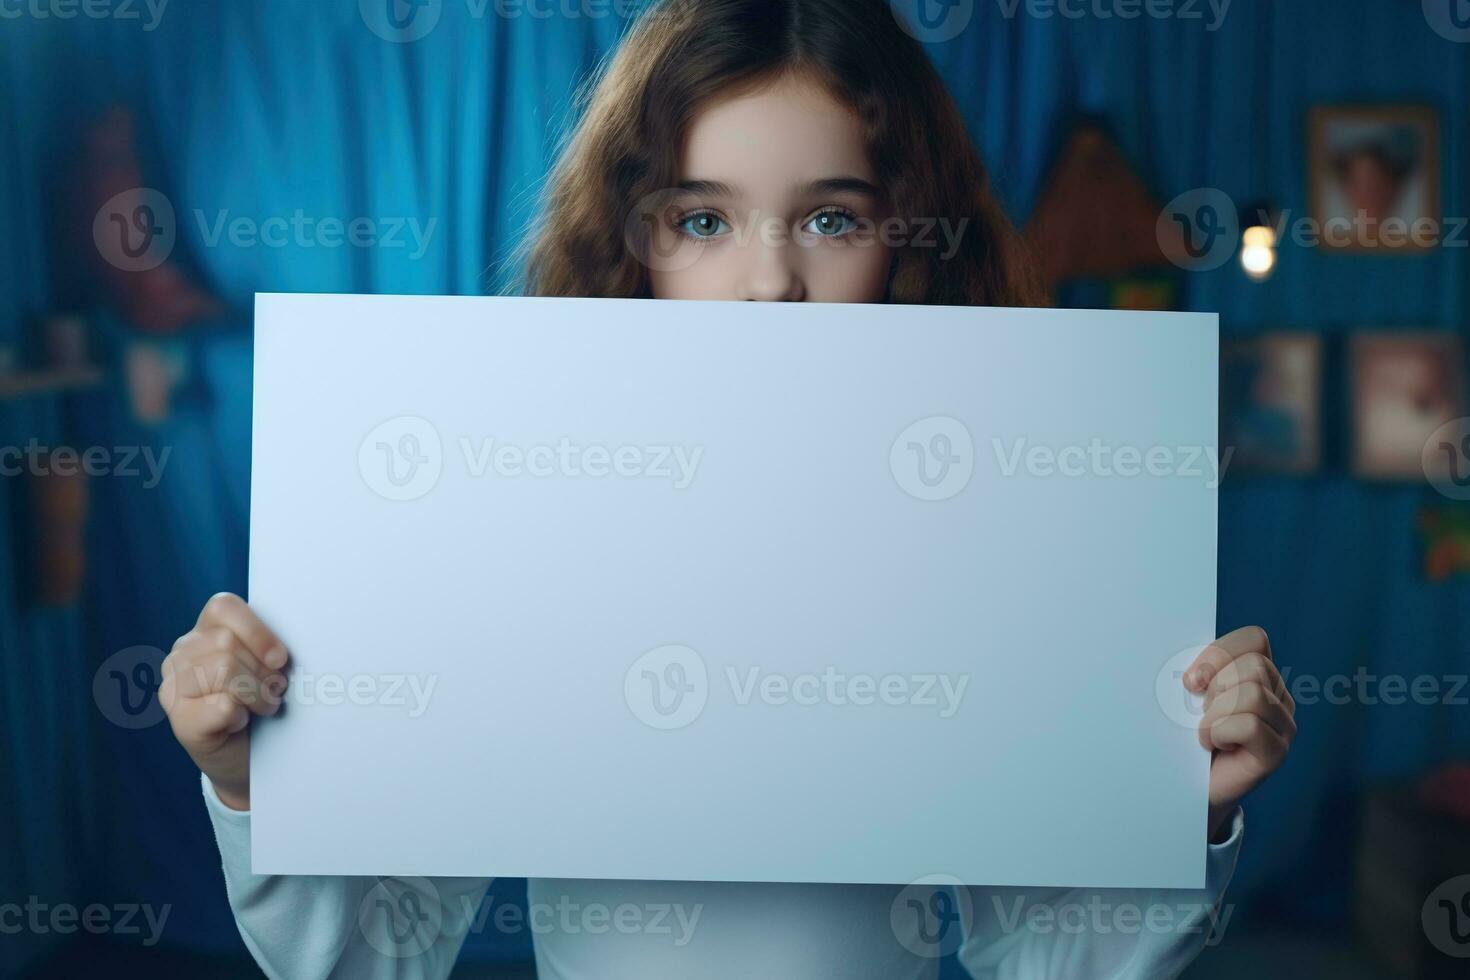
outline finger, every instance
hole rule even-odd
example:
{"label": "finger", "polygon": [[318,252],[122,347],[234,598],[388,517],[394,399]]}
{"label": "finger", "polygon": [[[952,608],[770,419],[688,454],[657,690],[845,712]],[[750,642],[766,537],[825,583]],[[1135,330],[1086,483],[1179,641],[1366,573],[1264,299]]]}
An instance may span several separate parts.
{"label": "finger", "polygon": [[1202,717],[1199,732],[1201,744],[1207,748],[1213,747],[1209,742],[1210,733],[1215,725],[1222,720],[1233,715],[1252,715],[1267,723],[1275,732],[1289,741],[1295,738],[1297,730],[1295,721],[1283,702],[1268,690],[1252,682],[1226,691]]}
{"label": "finger", "polygon": [[1254,652],[1262,653],[1268,658],[1273,658],[1269,637],[1263,628],[1256,626],[1247,626],[1235,630],[1217,639],[1214,644],[1222,648],[1233,656],[1238,656]]}
{"label": "finger", "polygon": [[279,708],[286,684],[285,675],[277,673],[258,674],[247,661],[249,655],[238,648],[231,650],[217,648],[194,654],[178,662],[164,682],[170,685],[169,697],[180,699],[195,699],[224,694],[251,711],[262,715],[274,714]]}
{"label": "finger", "polygon": [[1229,691],[1201,718],[1201,731],[1206,730],[1217,721],[1235,714],[1255,715],[1270,724],[1274,730],[1289,740],[1294,739],[1298,729],[1293,716],[1284,703],[1256,685],[1249,685]]}
{"label": "finger", "polygon": [[210,739],[232,735],[244,729],[248,723],[251,713],[248,709],[223,693],[196,698],[179,699],[168,714],[174,734],[194,739]]}
{"label": "finger", "polygon": [[1213,751],[1244,751],[1268,769],[1273,768],[1285,757],[1289,743],[1265,721],[1257,716],[1248,714],[1235,714],[1226,717],[1201,730],[1208,735],[1208,742],[1205,747]]}
{"label": "finger", "polygon": [[1183,680],[1186,687],[1194,692],[1203,692],[1213,678],[1231,662],[1249,653],[1262,653],[1267,659],[1271,657],[1269,639],[1260,627],[1244,627],[1218,638],[1203,650],[1184,674]]}
{"label": "finger", "polygon": [[1283,700],[1289,696],[1283,679],[1273,663],[1261,653],[1247,653],[1227,663],[1211,680],[1205,696],[1205,707],[1207,711],[1211,702],[1223,692],[1246,683],[1257,683]]}
{"label": "finger", "polygon": [[223,592],[215,595],[206,603],[199,617],[198,628],[222,626],[229,629],[238,637],[242,644],[264,664],[275,670],[281,669],[286,663],[288,652],[275,633],[268,628],[248,605],[238,596]]}
{"label": "finger", "polygon": [[206,657],[211,654],[229,654],[236,658],[259,679],[264,679],[272,673],[272,669],[263,664],[260,659],[245,646],[234,631],[224,626],[214,626],[196,630],[188,637],[180,656],[180,663],[189,662],[200,657]]}

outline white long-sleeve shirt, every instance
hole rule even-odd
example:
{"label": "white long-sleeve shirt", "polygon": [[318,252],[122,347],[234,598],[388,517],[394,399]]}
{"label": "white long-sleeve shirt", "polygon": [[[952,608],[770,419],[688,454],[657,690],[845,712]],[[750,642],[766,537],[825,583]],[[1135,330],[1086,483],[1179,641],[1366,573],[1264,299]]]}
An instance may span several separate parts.
{"label": "white long-sleeve shirt", "polygon": [[434,980],[449,976],[464,939],[470,931],[532,932],[540,980],[724,980],[728,978],[856,978],[860,980],[935,980],[941,955],[957,950],[960,961],[976,980],[1095,980],[1176,977],[1230,918],[1221,898],[1233,872],[1243,832],[1243,816],[1237,808],[1227,842],[1207,846],[1207,884],[1203,890],[1115,890],[954,887],[936,878],[905,886],[530,879],[526,909],[483,902],[490,879],[254,875],[250,869],[250,814],[223,806],[206,777],[203,790],[221,854],[229,899],[244,942],[267,976],[284,980],[323,978]]}

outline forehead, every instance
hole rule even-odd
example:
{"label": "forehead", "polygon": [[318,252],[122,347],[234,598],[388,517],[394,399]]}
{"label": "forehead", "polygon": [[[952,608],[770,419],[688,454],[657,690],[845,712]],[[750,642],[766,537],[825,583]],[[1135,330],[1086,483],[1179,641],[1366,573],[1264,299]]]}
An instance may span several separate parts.
{"label": "forehead", "polygon": [[746,190],[785,190],[802,182],[841,174],[873,180],[859,119],[851,109],[834,99],[823,86],[802,78],[789,76],[755,90],[713,103],[694,117],[686,138],[681,161],[681,179],[723,180]]}

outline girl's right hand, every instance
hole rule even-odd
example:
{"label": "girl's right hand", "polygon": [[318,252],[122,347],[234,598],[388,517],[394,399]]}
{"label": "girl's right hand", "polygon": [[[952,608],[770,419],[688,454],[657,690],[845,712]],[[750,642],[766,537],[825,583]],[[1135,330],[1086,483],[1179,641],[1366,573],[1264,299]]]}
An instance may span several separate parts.
{"label": "girl's right hand", "polygon": [[220,592],[206,603],[193,630],[179,638],[163,663],[159,697],[178,741],[210,780],[221,801],[235,810],[249,810],[249,723],[251,715],[268,716],[278,712],[287,683],[284,672],[289,656],[284,646],[239,596]]}

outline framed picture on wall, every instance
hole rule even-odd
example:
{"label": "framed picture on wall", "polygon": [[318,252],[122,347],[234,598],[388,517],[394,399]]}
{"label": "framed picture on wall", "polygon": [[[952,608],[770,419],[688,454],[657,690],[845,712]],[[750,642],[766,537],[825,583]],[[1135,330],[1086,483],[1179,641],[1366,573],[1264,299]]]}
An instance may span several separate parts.
{"label": "framed picture on wall", "polygon": [[1220,418],[1222,446],[1233,451],[1230,469],[1252,472],[1307,473],[1319,468],[1321,455],[1322,344],[1316,334],[1283,332],[1221,342]]}
{"label": "framed picture on wall", "polygon": [[1310,200],[1318,247],[1334,251],[1400,253],[1434,248],[1441,239],[1439,125],[1436,110],[1421,105],[1317,107],[1310,115]]}
{"label": "framed picture on wall", "polygon": [[1424,479],[1423,454],[1425,443],[1441,425],[1465,414],[1465,388],[1463,350],[1459,337],[1449,333],[1364,333],[1353,338],[1350,350],[1351,385],[1353,402],[1353,470],[1361,477],[1391,479]]}

